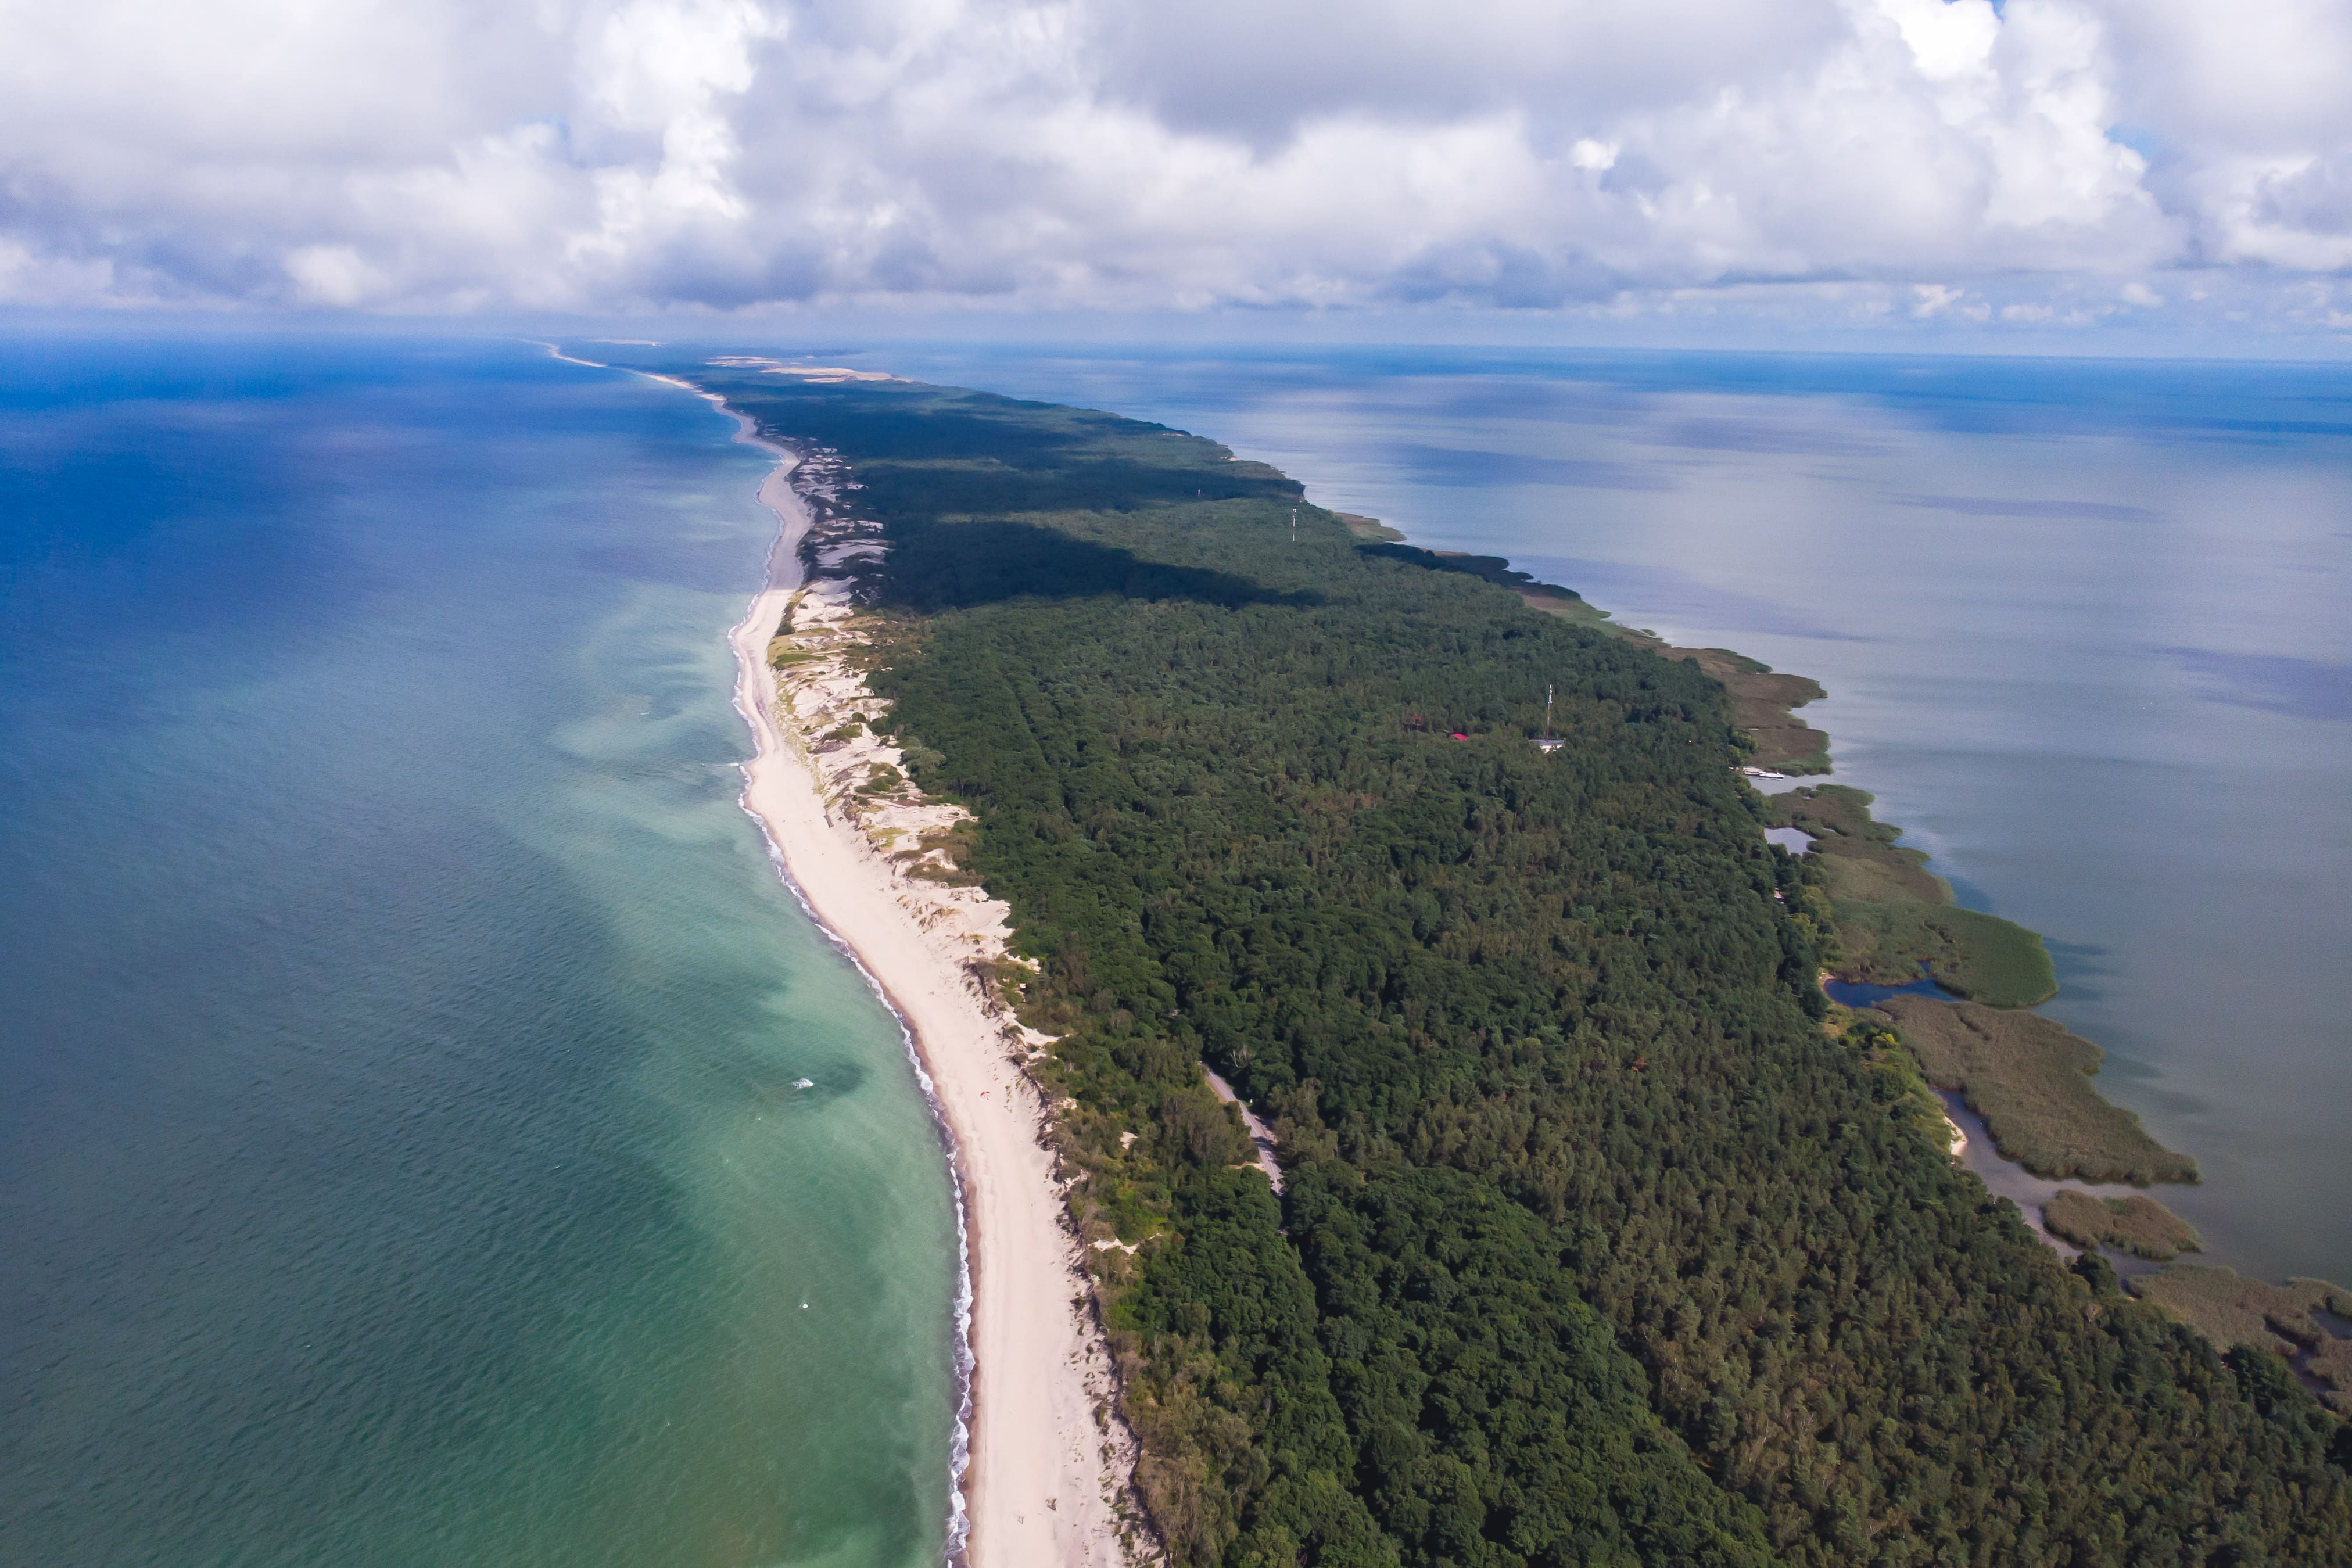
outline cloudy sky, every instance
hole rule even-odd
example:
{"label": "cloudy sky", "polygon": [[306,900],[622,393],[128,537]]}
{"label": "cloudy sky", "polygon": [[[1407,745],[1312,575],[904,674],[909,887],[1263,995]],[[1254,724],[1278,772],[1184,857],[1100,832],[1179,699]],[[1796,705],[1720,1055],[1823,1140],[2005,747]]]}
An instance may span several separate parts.
{"label": "cloudy sky", "polygon": [[2352,3],[2329,0],[1496,0],[1453,5],[1396,0],[0,0],[0,306],[69,310],[149,307],[416,314],[909,311],[1197,313],[1253,319],[1508,317],[1593,324],[1725,316],[1815,329],[2105,337],[2145,329],[2352,349]]}

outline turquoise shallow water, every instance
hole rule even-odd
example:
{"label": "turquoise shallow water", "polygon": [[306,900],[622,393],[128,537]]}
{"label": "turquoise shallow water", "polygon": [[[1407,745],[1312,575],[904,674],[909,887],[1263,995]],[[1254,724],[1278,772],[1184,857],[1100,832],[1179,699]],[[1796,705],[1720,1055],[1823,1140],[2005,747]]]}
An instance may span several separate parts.
{"label": "turquoise shallow water", "polygon": [[1293,474],[1321,504],[1384,517],[1427,547],[1498,554],[1681,644],[1729,646],[1822,681],[1831,695],[1805,714],[1832,736],[1839,779],[1870,789],[1969,902],[2047,934],[2064,989],[2046,1010],[2108,1048],[2101,1088],[2203,1166],[2205,1184],[2159,1195],[2202,1228],[2215,1260],[2263,1274],[2352,1278],[2352,1138],[2343,1121],[2352,1091],[2352,368],[2330,366],[1355,349],[1000,350],[900,345],[856,361],[1025,396],[1099,405],[1206,434]]}
{"label": "turquoise shallow water", "polygon": [[241,342],[171,346],[18,340],[0,344],[0,1559],[30,1563],[900,1564],[938,1562],[947,1511],[955,1217],[940,1145],[893,1020],[792,901],[736,800],[744,735],[723,637],[756,582],[774,524],[751,498],[765,465],[698,399],[509,345]]}

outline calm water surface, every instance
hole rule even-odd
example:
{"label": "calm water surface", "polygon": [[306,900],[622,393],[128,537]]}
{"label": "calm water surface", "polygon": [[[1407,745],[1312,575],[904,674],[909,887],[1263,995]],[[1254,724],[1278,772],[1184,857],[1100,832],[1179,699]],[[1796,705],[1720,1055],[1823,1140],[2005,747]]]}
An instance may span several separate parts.
{"label": "calm water surface", "polygon": [[744,747],[723,636],[754,586],[774,524],[751,500],[764,464],[699,400],[509,345],[117,345],[0,343],[0,1560],[32,1564],[914,1564],[938,1562],[946,1511],[954,1218],[940,1147],[893,1022],[791,901],[735,800]]}
{"label": "calm water surface", "polygon": [[2307,1272],[2352,1282],[2352,371],[2342,367],[1352,350],[1017,352],[935,349],[876,350],[866,361],[934,379],[1111,408],[1213,435],[1303,480],[1318,503],[1384,517],[1423,546],[1498,554],[1683,645],[1727,645],[1822,681],[1831,695],[1805,715],[1832,735],[1838,779],[1869,789],[1969,903],[2047,934],[2063,988],[2046,1010],[2109,1050],[2101,1088],[2203,1166],[2205,1185],[2159,1195],[2204,1230],[2215,1260],[2272,1276]]}

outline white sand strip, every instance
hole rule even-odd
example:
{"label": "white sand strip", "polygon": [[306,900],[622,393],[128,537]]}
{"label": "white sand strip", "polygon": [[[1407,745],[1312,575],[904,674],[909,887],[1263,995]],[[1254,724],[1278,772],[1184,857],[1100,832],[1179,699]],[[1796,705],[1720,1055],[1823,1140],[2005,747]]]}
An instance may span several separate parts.
{"label": "white sand strip", "polygon": [[[1126,1563],[1118,1509],[1133,1455],[1122,1424],[1097,1416],[1112,1398],[1107,1351],[1082,1305],[1088,1294],[1043,1136],[1046,1108],[1019,1063],[1032,1045],[988,999],[965,966],[1003,953],[1003,909],[978,892],[911,878],[876,847],[872,812],[839,793],[828,806],[828,770],[808,731],[836,717],[820,673],[794,672],[801,695],[782,695],[766,660],[768,643],[802,579],[797,549],[812,518],[788,480],[794,458],[783,455],[759,493],[782,523],[767,584],[730,638],[740,664],[737,700],[755,733],[756,755],[745,767],[744,808],[761,822],[785,873],[810,910],[850,951],[907,1027],[949,1132],[964,1203],[972,1289],[970,1342],[975,1363],[969,1466],[961,1482],[969,1521],[968,1560],[981,1568],[1106,1568]],[[849,607],[834,601],[814,620],[848,627]],[[901,816],[950,815],[941,807],[915,807]],[[887,756],[869,738],[859,754]]]}

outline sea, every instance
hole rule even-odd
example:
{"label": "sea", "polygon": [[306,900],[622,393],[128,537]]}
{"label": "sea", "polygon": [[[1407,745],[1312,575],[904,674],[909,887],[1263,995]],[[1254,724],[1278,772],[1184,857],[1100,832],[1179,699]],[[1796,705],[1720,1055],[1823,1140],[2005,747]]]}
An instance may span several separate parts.
{"label": "sea", "polygon": [[724,638],[758,584],[776,523],[753,499],[768,465],[700,398],[511,341],[44,339],[0,339],[0,1560],[15,1565],[935,1565],[950,1517],[956,1221],[942,1146],[895,1020],[793,900],[737,800],[747,741]]}
{"label": "sea", "polygon": [[[1866,789],[1967,904],[2044,933],[2063,988],[2042,1010],[2106,1050],[2096,1086],[2202,1167],[2202,1184],[2154,1194],[2201,1230],[2209,1261],[2268,1278],[2352,1276],[2352,365],[1871,355],[1590,352],[1342,346],[904,346],[868,349],[847,362],[1022,396],[1108,408],[1207,435],[1290,473],[1321,506],[1380,517],[1426,548],[1496,555],[1681,646],[1726,646],[1820,681],[1829,695],[1802,714],[1832,737],[1834,780]],[[2027,1201],[2053,1188],[1998,1160],[1979,1123],[1968,1158],[1997,1190]]]}

